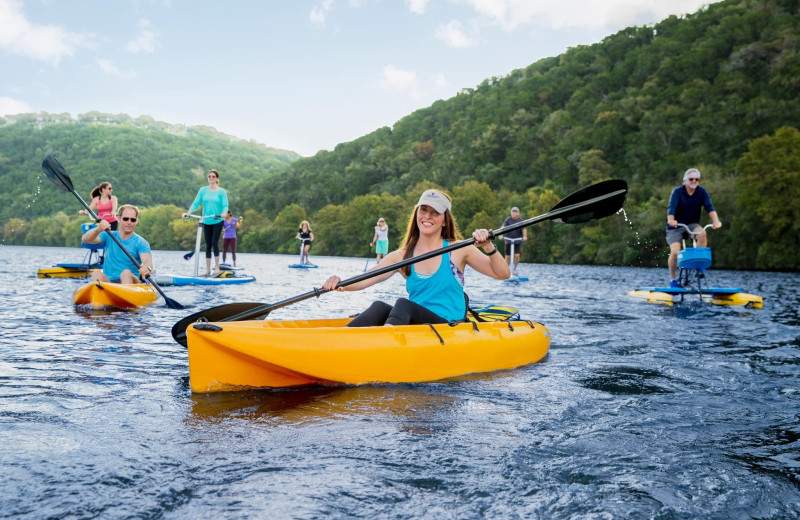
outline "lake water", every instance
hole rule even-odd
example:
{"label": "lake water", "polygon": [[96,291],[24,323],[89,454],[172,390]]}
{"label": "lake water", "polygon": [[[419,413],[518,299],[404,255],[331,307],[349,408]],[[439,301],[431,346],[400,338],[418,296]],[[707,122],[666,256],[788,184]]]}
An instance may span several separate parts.
{"label": "lake water", "polygon": [[[82,249],[0,247],[0,293],[4,302],[0,324],[0,518],[798,518],[800,509],[800,274],[713,271],[715,285],[738,286],[764,297],[764,309],[713,307],[695,302],[670,308],[630,300],[625,292],[639,285],[663,285],[667,269],[526,265],[519,268],[529,283],[505,284],[468,271],[468,291],[474,303],[503,303],[518,307],[524,317],[545,323],[553,337],[550,354],[543,362],[517,369],[427,384],[299,389],[194,396],[189,390],[186,350],[171,339],[170,326],[190,312],[233,301],[275,302],[310,290],[335,273],[345,278],[362,273],[366,259],[311,257],[320,269],[293,270],[294,256],[240,254],[239,261],[258,282],[231,287],[165,287],[168,297],[193,308],[178,312],[160,304],[135,311],[89,312],[73,309],[70,296],[81,280],[36,278],[36,270],[61,262],[81,262]],[[389,300],[403,294],[403,281],[397,277],[361,293],[328,294],[271,313],[273,319],[338,317],[359,311],[377,297]],[[158,272],[190,275],[194,263],[182,260],[183,252],[155,251]]]}

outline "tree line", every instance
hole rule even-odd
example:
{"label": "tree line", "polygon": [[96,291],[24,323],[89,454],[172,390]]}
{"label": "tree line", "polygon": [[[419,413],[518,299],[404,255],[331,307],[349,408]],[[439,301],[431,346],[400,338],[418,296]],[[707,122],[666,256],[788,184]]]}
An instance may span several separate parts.
{"label": "tree line", "polygon": [[[168,134],[163,128],[114,126],[104,121],[0,123],[0,174],[5,180],[10,162],[18,167],[0,211],[3,219],[18,219],[4,235],[4,242],[40,245],[74,245],[75,214],[56,212],[65,201],[29,179],[47,150],[58,150],[78,166],[82,177],[113,181],[118,197],[146,208],[139,228],[161,249],[188,249],[194,245],[194,227],[177,218],[202,184],[201,173],[213,167],[220,171],[235,213],[246,215],[240,246],[242,251],[294,253],[297,246],[293,238],[302,219],[310,220],[317,239],[316,254],[365,256],[378,216],[388,220],[391,244],[397,245],[417,196],[427,187],[439,187],[453,195],[455,216],[465,233],[476,227],[498,228],[512,206],[519,206],[525,218],[545,212],[562,197],[587,184],[613,177],[626,179],[631,187],[624,215],[577,227],[546,223],[529,229],[530,244],[523,249],[523,262],[664,266],[667,252],[664,234],[668,197],[688,167],[698,167],[725,226],[710,235],[717,267],[796,270],[799,251],[795,197],[798,187],[798,123],[800,116],[800,22],[796,0],[725,0],[683,17],[673,16],[649,26],[627,28],[593,45],[576,47],[499,78],[493,78],[407,116],[393,125],[305,159],[276,154],[262,146],[228,140],[194,142],[198,136]],[[78,146],[61,134],[84,126]],[[141,176],[151,170],[159,172],[141,183]],[[51,223],[52,231],[32,231]],[[137,161],[148,161],[146,166],[130,168]],[[175,150],[156,144],[166,140]]]}

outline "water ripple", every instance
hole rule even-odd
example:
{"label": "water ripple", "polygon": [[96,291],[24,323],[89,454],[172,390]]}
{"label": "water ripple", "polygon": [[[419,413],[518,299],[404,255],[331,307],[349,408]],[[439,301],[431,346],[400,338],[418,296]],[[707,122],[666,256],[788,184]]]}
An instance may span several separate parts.
{"label": "water ripple", "polygon": [[[467,287],[473,303],[512,303],[527,317],[547,324],[553,339],[550,355],[537,365],[421,385],[328,386],[196,396],[189,391],[186,350],[172,341],[169,327],[192,310],[237,301],[275,302],[310,290],[332,274],[355,275],[363,270],[363,259],[317,258],[314,273],[285,268],[295,257],[241,254],[242,261],[259,282],[239,287],[165,287],[166,294],[192,309],[178,312],[161,304],[136,311],[91,312],[72,308],[70,301],[79,280],[38,280],[32,270],[83,256],[78,249],[0,247],[0,287],[6,303],[0,329],[0,459],[0,509],[5,517],[134,517],[317,518],[788,518],[800,516],[800,390],[800,278],[797,274],[723,271],[713,273],[719,285],[740,285],[766,297],[763,310],[713,307],[695,302],[669,308],[632,301],[625,294],[632,286],[662,284],[666,269],[521,265],[530,283],[502,284],[467,272]],[[276,311],[272,318],[337,317],[358,312],[376,297],[391,300],[402,294],[403,282],[398,278],[361,293],[329,294]],[[160,271],[189,272],[180,252],[154,252]]]}

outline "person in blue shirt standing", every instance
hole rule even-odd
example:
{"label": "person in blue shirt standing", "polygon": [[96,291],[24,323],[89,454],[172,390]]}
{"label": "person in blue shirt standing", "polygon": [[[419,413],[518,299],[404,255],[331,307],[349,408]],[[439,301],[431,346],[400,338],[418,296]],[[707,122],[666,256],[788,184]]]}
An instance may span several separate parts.
{"label": "person in blue shirt standing", "polygon": [[187,213],[182,214],[184,218],[202,205],[203,225],[204,236],[206,247],[206,271],[204,276],[211,275],[210,269],[212,252],[215,260],[215,275],[220,273],[219,242],[223,228],[224,217],[228,212],[228,198],[225,190],[219,186],[219,172],[213,169],[208,172],[208,186],[201,188]]}
{"label": "person in blue shirt standing", "polygon": [[[478,229],[473,232],[474,244],[344,287],[336,288],[341,279],[334,274],[323,285],[324,290],[354,291],[363,289],[387,279],[398,272],[406,278],[407,298],[399,298],[393,306],[378,300],[371,306],[348,323],[347,327],[359,327],[435,323],[445,323],[466,319],[467,306],[464,294],[464,272],[467,265],[478,272],[496,279],[509,279],[509,266],[490,239],[488,229]],[[400,248],[384,256],[378,268],[445,247],[461,238],[451,211],[451,200],[447,195],[437,190],[430,189],[422,194],[410,218],[403,244]]]}
{"label": "person in blue shirt standing", "polygon": [[[677,288],[679,285],[676,279],[677,269],[677,256],[681,248],[681,244],[685,231],[684,227],[678,227],[678,223],[687,225],[692,231],[702,231],[702,227],[699,223],[702,207],[706,209],[715,229],[721,228],[722,224],[715,210],[708,192],[703,188],[699,186],[700,174],[699,169],[691,168],[684,173],[683,184],[672,191],[668,209],[666,233],[666,239],[670,249],[670,254],[668,262],[670,278],[670,287]],[[697,238],[698,247],[707,247],[707,234],[703,231]]]}
{"label": "person in blue shirt standing", "polygon": [[[95,270],[92,275],[92,281],[109,282],[127,284],[139,283],[139,278],[144,278],[153,272],[153,267],[151,251],[149,243],[135,232],[139,211],[137,207],[130,205],[122,205],[118,211],[120,224],[118,231],[112,231],[110,222],[102,218],[98,224],[83,235],[81,240],[88,244],[103,244],[105,255],[102,271]],[[108,231],[116,236],[128,252],[140,263],[141,267],[137,267],[108,234],[103,231]]]}

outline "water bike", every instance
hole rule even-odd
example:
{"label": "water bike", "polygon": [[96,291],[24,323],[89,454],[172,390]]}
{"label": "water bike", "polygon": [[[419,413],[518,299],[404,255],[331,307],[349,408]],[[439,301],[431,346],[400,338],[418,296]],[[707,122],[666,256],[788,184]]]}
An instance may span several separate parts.
{"label": "water bike", "polygon": [[[199,276],[200,246],[201,242],[203,225],[202,220],[204,217],[199,215],[189,214],[184,218],[193,218],[197,220],[198,224],[196,238],[195,250],[184,255],[184,259],[188,260],[194,257],[194,276],[166,275],[159,275],[155,277],[157,282],[161,285],[173,285],[177,286],[192,285],[229,285],[249,283],[255,281],[255,277],[236,273],[242,268],[236,267],[232,267],[226,264],[220,264],[220,272],[214,275],[208,276]],[[218,214],[216,217],[221,218]]]}
{"label": "water bike", "polygon": [[503,281],[508,282],[526,282],[529,280],[528,277],[518,276],[516,272],[518,266],[515,263],[515,257],[516,245],[521,243],[523,240],[523,238],[512,238],[504,237],[504,241],[510,245],[509,266],[511,273],[510,277]]}
{"label": "water bike", "polygon": [[300,240],[300,253],[299,262],[296,264],[291,264],[287,267],[291,268],[306,269],[314,268],[318,268],[318,266],[313,264],[309,262],[303,262],[303,248],[306,242],[307,241],[301,238],[297,238]]}
{"label": "water bike", "polygon": [[682,250],[678,252],[678,264],[677,279],[679,287],[641,287],[628,293],[632,297],[643,299],[650,303],[657,303],[667,305],[684,302],[687,296],[697,295],[699,301],[703,301],[717,305],[743,305],[750,308],[761,308],[763,303],[762,297],[744,292],[742,288],[710,287],[707,271],[712,264],[712,256],[710,247],[697,247],[697,237],[713,225],[709,224],[704,227],[702,231],[691,231],[687,225],[678,223],[692,238],[692,247],[687,248],[685,237],[682,241]]}
{"label": "water bike", "polygon": [[[81,241],[81,247],[87,250],[86,254],[82,263],[60,263],[48,268],[39,269],[37,273],[37,278],[88,278],[92,276],[92,272],[97,269],[102,269],[102,256],[103,246],[99,244],[87,244]],[[80,227],[82,235],[92,228],[97,226],[93,223],[83,223]]]}

